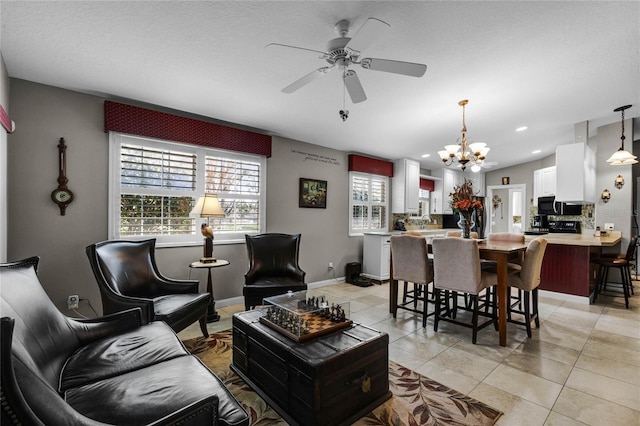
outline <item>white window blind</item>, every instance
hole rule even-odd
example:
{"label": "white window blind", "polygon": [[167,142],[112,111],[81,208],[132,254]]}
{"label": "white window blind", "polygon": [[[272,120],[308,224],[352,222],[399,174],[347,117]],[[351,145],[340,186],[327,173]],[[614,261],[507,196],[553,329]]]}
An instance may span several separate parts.
{"label": "white window blind", "polygon": [[388,178],[383,176],[355,172],[351,172],[350,175],[350,235],[360,235],[365,232],[374,231],[383,231],[387,230],[388,194]]}
{"label": "white window blind", "polygon": [[217,194],[222,208],[225,213],[225,217],[212,219],[219,226],[215,227],[223,232],[236,233],[258,233],[260,228],[260,199],[261,187],[260,164],[256,162],[235,160],[223,157],[206,157],[206,192]]}
{"label": "white window blind", "polygon": [[[237,153],[113,133],[111,137],[111,178],[109,235],[113,238],[156,238],[160,244],[183,243],[187,242],[201,244],[200,222],[209,222],[214,228],[215,241],[244,240],[244,233],[259,233],[264,227],[264,175],[266,171],[266,160],[261,156]],[[217,194],[225,214],[224,218],[196,218],[189,216],[195,201],[206,192]]]}

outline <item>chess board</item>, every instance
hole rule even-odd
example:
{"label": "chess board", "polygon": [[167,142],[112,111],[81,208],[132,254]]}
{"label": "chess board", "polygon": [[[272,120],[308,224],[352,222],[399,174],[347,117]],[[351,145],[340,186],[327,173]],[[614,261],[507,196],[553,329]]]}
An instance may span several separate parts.
{"label": "chess board", "polygon": [[300,315],[300,321],[304,323],[309,322],[309,331],[310,332],[298,335],[274,323],[263,316],[259,318],[260,322],[297,342],[302,342],[351,326],[353,322],[349,319],[337,322],[314,313],[309,313]]}

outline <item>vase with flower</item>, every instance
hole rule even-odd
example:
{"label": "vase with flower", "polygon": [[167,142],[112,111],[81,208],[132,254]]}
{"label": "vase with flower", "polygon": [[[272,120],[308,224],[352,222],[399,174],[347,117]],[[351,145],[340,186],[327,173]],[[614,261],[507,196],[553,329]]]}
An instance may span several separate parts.
{"label": "vase with flower", "polygon": [[450,195],[451,199],[450,204],[454,213],[458,213],[460,218],[458,225],[462,232],[462,238],[470,238],[470,231],[473,225],[473,213],[478,210],[482,210],[482,203],[476,199],[473,193],[472,181],[465,178],[463,183],[454,187],[453,191]]}

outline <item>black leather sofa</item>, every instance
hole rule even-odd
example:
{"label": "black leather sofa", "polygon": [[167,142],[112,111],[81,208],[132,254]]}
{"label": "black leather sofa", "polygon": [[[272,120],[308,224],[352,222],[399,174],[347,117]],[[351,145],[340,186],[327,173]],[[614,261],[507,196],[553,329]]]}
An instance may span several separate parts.
{"label": "black leather sofa", "polygon": [[247,413],[216,376],[194,356],[188,352],[171,328],[158,320],[142,326],[141,310],[136,308],[94,319],[80,320],[64,316],[48,298],[36,275],[39,258],[34,257],[22,261],[0,265],[1,368],[1,424],[44,425],[218,425],[240,426],[250,424]]}

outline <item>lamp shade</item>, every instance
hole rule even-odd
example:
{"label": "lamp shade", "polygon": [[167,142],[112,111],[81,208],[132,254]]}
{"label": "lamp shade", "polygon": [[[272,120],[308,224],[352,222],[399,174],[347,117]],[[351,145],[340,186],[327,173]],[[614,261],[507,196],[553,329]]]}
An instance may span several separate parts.
{"label": "lamp shade", "polygon": [[190,213],[190,216],[195,217],[225,217],[224,211],[222,209],[219,202],[217,195],[211,194],[206,194],[199,198],[196,204]]}

